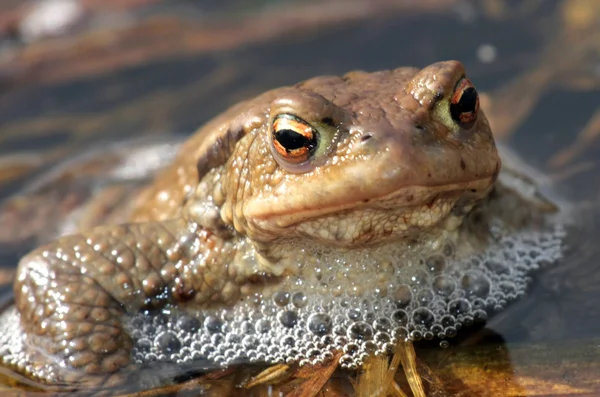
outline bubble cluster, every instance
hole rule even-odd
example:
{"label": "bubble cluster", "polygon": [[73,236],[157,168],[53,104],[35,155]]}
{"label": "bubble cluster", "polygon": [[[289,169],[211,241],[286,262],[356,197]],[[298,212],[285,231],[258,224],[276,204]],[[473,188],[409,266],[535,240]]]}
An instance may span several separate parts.
{"label": "bubble cluster", "polygon": [[[487,319],[490,314],[501,309],[525,293],[531,272],[560,258],[565,231],[561,223],[548,220],[517,228],[505,222],[501,216],[496,215],[487,220],[485,245],[479,239],[468,239],[463,236],[432,241],[408,251],[402,244],[340,255],[339,251],[320,248],[311,253],[299,256],[298,266],[302,271],[267,289],[257,296],[248,296],[232,307],[219,307],[198,311],[189,311],[176,307],[165,307],[161,311],[139,313],[126,318],[125,325],[134,342],[132,358],[135,363],[143,364],[159,362],[181,364],[199,361],[225,367],[237,363],[317,363],[333,358],[336,351],[341,351],[340,366],[350,369],[358,368],[369,355],[389,354],[399,340],[439,340],[442,347],[464,327]],[[0,316],[0,352],[3,362],[21,369],[29,363],[25,337],[19,329],[18,315],[13,308]],[[48,377],[52,369],[41,369]]]}
{"label": "bubble cluster", "polygon": [[[244,301],[234,307],[191,313],[168,308],[168,321],[156,322],[157,313],[148,313],[131,317],[128,323],[136,344],[133,357],[137,364],[158,361],[180,363],[202,360],[224,366],[239,362],[262,363],[318,363],[333,356],[335,351],[342,350],[340,364],[347,369],[357,368],[370,354],[388,354],[399,340],[440,339],[440,346],[448,347],[447,339],[454,337],[462,327],[487,320],[489,314],[502,308],[525,293],[532,271],[545,264],[556,261],[561,255],[564,232],[561,226],[555,225],[543,231],[523,231],[501,237],[476,256],[459,259],[455,258],[456,247],[445,247],[439,252],[385,272],[383,285],[374,275],[374,281],[366,282],[363,275],[353,277],[351,273],[375,267],[377,263],[345,263],[321,253],[312,277],[302,283],[288,282],[285,289],[278,289],[268,298]],[[341,293],[331,293],[340,283],[343,287]]]}

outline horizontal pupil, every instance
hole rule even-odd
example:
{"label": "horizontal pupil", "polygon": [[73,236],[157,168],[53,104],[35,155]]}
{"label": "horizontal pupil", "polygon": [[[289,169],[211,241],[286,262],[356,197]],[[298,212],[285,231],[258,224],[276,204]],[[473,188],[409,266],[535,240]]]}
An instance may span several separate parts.
{"label": "horizontal pupil", "polygon": [[476,106],[477,97],[477,93],[474,88],[470,87],[470,88],[465,89],[457,105],[459,106],[459,112],[470,112],[474,110]]}
{"label": "horizontal pupil", "polygon": [[296,132],[290,129],[284,129],[276,132],[275,135],[276,140],[289,152],[295,150],[303,148],[308,148],[309,150],[313,148],[315,143],[314,140],[309,139],[303,135]]}
{"label": "horizontal pupil", "polygon": [[449,108],[452,119],[461,124],[467,124],[475,119],[476,115],[473,113],[477,110],[478,96],[477,92],[473,86],[462,89],[463,90],[454,94],[460,97],[453,97]]}

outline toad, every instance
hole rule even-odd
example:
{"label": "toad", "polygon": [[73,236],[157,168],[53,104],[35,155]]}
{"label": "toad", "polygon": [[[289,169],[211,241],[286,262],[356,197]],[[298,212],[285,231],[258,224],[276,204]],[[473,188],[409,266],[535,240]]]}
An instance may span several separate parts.
{"label": "toad", "polygon": [[[519,200],[497,186],[501,163],[488,122],[480,107],[478,94],[460,62],[446,61],[419,69],[406,67],[373,73],[352,72],[340,77],[324,76],[267,92],[235,106],[209,122],[184,143],[174,161],[128,203],[118,225],[106,225],[63,236],[27,254],[20,260],[14,285],[15,307],[13,317],[22,331],[15,348],[15,333],[0,332],[5,363],[32,377],[51,383],[114,373],[147,357],[138,341],[166,337],[169,352],[186,343],[203,358],[224,364],[241,359],[282,362],[327,357],[326,351],[344,349],[343,365],[359,365],[361,355],[388,348],[396,339],[451,335],[456,324],[485,316],[485,309],[503,306],[496,275],[509,266],[499,262],[490,275],[489,246],[506,243],[515,222],[496,222],[503,212],[497,203],[505,197],[517,209]],[[139,325],[140,318],[167,308],[181,318],[196,319],[188,337],[179,337],[174,325],[146,327]],[[546,238],[554,251],[544,252],[543,259],[559,257],[556,241]],[[159,345],[156,355],[178,361],[183,353],[169,355]],[[539,219],[528,223],[521,220],[517,224],[539,226]],[[513,282],[515,295],[523,285]],[[475,265],[464,258],[480,257]]]}

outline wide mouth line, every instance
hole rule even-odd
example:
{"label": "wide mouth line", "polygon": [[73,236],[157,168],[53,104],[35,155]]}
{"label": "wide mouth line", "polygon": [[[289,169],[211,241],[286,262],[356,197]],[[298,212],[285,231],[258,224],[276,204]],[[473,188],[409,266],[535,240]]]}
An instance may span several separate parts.
{"label": "wide mouth line", "polygon": [[[283,217],[290,217],[286,227],[299,222],[298,219],[305,220],[313,219],[319,216],[335,213],[354,208],[371,208],[383,211],[401,207],[409,208],[423,205],[428,203],[433,199],[437,200],[440,196],[447,195],[453,192],[469,190],[486,182],[493,178],[493,174],[489,176],[466,182],[458,182],[443,184],[417,185],[403,186],[382,194],[369,198],[360,198],[336,205],[330,205],[323,207],[312,206],[303,208],[299,210],[293,207],[289,207],[276,212],[271,212],[266,216],[255,216],[256,219],[267,221],[274,218]],[[410,192],[421,193],[426,189],[433,189],[434,191],[420,196],[419,200],[413,201],[408,201],[404,204],[400,206],[392,208],[377,208],[376,204],[386,201],[390,201],[402,196],[411,196]]]}

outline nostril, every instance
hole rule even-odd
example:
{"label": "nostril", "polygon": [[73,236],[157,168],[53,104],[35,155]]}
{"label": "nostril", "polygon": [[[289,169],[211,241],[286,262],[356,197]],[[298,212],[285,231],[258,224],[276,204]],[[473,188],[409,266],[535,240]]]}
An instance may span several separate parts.
{"label": "nostril", "polygon": [[361,136],[361,142],[364,142],[372,138],[372,135],[368,133],[367,133]]}

